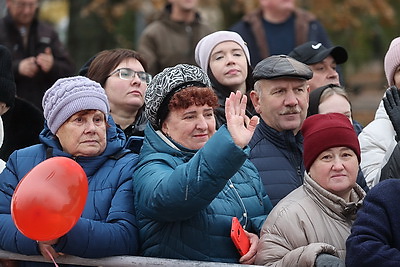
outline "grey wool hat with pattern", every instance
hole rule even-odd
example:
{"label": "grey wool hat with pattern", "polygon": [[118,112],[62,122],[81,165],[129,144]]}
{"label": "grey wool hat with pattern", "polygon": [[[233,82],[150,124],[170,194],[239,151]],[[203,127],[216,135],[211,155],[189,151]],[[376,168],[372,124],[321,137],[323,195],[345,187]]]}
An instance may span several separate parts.
{"label": "grey wool hat with pattern", "polygon": [[211,83],[206,73],[199,67],[187,64],[179,64],[173,67],[167,67],[161,72],[154,76],[145,93],[145,115],[155,129],[159,129],[161,126],[161,118],[166,116],[168,112],[168,104],[173,94],[185,88],[194,86],[201,87],[211,87]]}

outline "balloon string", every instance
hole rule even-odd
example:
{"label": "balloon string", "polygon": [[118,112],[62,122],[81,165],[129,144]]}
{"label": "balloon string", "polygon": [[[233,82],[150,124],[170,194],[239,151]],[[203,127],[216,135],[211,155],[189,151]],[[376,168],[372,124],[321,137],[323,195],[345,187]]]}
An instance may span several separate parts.
{"label": "balloon string", "polygon": [[44,247],[44,248],[46,252],[49,256],[53,262],[56,267],[59,267],[55,261],[52,255],[48,250],[47,247]]}

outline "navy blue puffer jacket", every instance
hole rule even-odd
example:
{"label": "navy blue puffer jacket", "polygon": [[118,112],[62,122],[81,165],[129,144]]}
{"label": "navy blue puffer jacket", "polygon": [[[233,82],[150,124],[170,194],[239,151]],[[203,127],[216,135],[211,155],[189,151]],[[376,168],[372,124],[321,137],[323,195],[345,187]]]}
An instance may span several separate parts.
{"label": "navy blue puffer jacket", "polygon": [[250,159],[259,171],[261,179],[266,191],[270,198],[273,205],[274,206],[283,198],[296,188],[303,184],[304,174],[305,168],[303,162],[303,138],[300,133],[294,136],[292,131],[285,131],[279,132],[269,126],[261,119],[249,144],[251,150],[250,155]]}
{"label": "navy blue puffer jacket", "polygon": [[134,174],[135,205],[140,232],[141,249],[144,256],[223,262],[237,262],[240,257],[230,238],[230,230],[232,217],[236,216],[247,231],[258,234],[264,221],[272,206],[264,190],[254,165],[247,159],[249,148],[243,149],[235,145],[225,126],[221,127],[200,150],[196,151],[173,148],[173,144],[160,133],[159,134],[148,124],[145,133],[145,137],[138,164]]}
{"label": "navy blue puffer jacket", "polygon": [[[85,207],[82,215],[75,226],[65,235],[61,237],[55,247],[56,251],[76,256],[93,258],[117,255],[135,255],[138,251],[138,233],[133,202],[132,178],[133,168],[137,164],[138,155],[133,153],[121,154],[125,140],[124,133],[118,129],[110,117],[108,123],[112,126],[107,129],[107,147],[101,155],[94,157],[77,157],[73,159],[82,166],[88,178],[89,190]],[[7,163],[6,168],[0,175],[0,248],[9,251],[29,255],[40,255],[36,242],[22,235],[17,229],[11,217],[10,206],[12,195],[17,184],[32,168],[47,158],[46,153],[52,152],[50,157],[61,156],[72,158],[69,154],[62,151],[59,143],[55,137],[49,130],[46,125],[40,136],[41,144],[15,151],[10,157]],[[44,263],[30,263],[29,266],[43,266]]]}

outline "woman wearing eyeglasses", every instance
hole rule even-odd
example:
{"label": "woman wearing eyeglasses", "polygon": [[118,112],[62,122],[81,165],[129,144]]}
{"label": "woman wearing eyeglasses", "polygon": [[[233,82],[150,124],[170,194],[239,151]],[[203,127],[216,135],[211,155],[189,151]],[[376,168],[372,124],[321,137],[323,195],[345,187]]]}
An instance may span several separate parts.
{"label": "woman wearing eyeglasses", "polygon": [[119,48],[117,49],[105,50],[98,53],[90,63],[86,76],[91,79],[101,84],[107,95],[111,110],[111,115],[117,126],[123,130],[127,138],[131,136],[144,136],[144,130],[147,120],[144,115],[144,94],[148,84],[151,80],[151,75],[146,72],[147,64],[137,51]]}

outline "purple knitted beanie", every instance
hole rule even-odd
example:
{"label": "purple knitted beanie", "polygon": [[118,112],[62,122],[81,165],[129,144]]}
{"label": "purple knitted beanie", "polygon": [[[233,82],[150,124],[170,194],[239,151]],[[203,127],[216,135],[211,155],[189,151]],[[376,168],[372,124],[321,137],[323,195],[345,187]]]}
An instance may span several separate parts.
{"label": "purple knitted beanie", "polygon": [[45,92],[42,103],[45,118],[48,126],[53,134],[56,134],[60,126],[74,114],[80,111],[93,109],[102,111],[108,119],[108,114],[110,109],[107,97],[104,90],[99,83],[82,76],[76,76],[72,77],[59,79]]}
{"label": "purple knitted beanie", "polygon": [[384,61],[384,69],[388,84],[390,86],[394,85],[394,76],[396,69],[400,64],[400,37],[396,37],[398,38],[393,39],[385,56]]}

